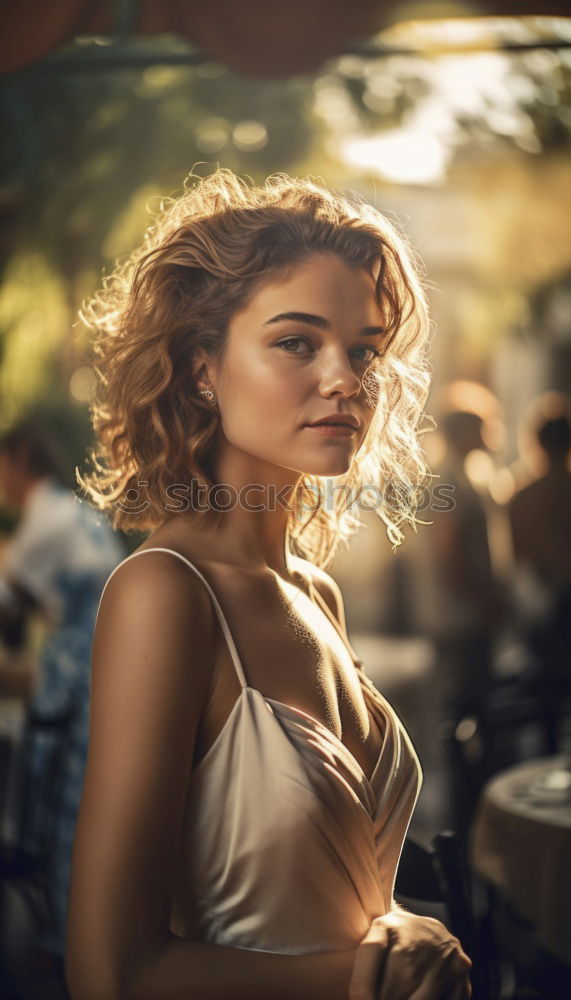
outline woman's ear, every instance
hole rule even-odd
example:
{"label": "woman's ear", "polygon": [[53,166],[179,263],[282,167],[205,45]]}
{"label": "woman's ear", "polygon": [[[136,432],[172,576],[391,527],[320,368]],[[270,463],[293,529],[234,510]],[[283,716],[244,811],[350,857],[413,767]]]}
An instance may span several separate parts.
{"label": "woman's ear", "polygon": [[192,365],[192,374],[197,390],[210,389],[214,389],[215,385],[214,366],[212,360],[207,353],[203,349],[199,349],[193,358]]}

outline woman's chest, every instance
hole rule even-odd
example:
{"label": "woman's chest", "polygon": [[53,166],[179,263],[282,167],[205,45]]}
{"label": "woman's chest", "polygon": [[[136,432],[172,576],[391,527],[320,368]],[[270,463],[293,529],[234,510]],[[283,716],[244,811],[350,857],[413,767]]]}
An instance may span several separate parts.
{"label": "woman's chest", "polygon": [[[258,690],[266,697],[304,712],[330,730],[347,748],[367,775],[371,774],[379,755],[383,735],[368,709],[357,671],[344,641],[324,611],[298,587],[266,580],[248,584],[246,592],[236,580],[216,589],[235,644],[247,685]],[[225,637],[219,630],[211,693],[198,733],[197,754],[199,760],[216,740],[240,695],[241,687]]]}

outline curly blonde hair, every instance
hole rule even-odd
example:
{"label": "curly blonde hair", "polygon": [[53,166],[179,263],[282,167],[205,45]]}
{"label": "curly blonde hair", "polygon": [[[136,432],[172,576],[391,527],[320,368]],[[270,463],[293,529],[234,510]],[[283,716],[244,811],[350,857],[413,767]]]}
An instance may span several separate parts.
{"label": "curly blonde hair", "polygon": [[[326,479],[309,473],[300,477],[288,517],[288,534],[293,552],[325,568],[339,546],[363,525],[355,508],[374,493],[378,501],[372,505],[384,522],[393,547],[404,541],[403,525],[416,527],[419,496],[428,474],[421,446],[422,420],[430,379],[426,354],[429,337],[428,311],[418,261],[395,226],[359,195],[331,191],[313,179],[274,174],[260,187],[220,167],[204,179],[190,175],[179,198],[166,199],[139,247],[103,281],[102,288],[82,307],[81,318],[96,331],[94,349],[98,388],[90,410],[98,445],[90,454],[94,470],[84,476],[76,469],[77,480],[94,505],[111,513],[113,526],[126,531],[152,531],[164,521],[164,496],[169,483],[187,481],[189,474],[207,487],[215,486],[207,472],[207,459],[218,423],[217,413],[199,395],[192,373],[192,358],[199,348],[218,360],[222,357],[231,316],[248,302],[262,284],[288,274],[302,260],[314,252],[333,252],[348,264],[376,275],[376,298],[383,311],[387,332],[381,356],[368,367],[362,381],[374,412],[367,434],[335,493],[334,503],[324,503]],[[144,510],[130,510],[129,497],[141,482],[146,485]],[[222,515],[213,508],[195,514],[209,523]]]}

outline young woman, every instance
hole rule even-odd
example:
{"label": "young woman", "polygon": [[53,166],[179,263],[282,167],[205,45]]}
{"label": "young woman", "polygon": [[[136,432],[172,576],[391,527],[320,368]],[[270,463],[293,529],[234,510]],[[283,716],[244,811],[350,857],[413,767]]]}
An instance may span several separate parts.
{"label": "young woman", "polygon": [[410,255],[392,226],[370,205],[279,174],[257,189],[220,169],[167,205],[138,250],[89,305],[84,315],[96,328],[101,393],[93,412],[100,445],[93,474],[81,483],[100,506],[113,509],[115,526],[149,530],[149,537],[110,577],[101,601],[94,642],[89,759],[75,841],[68,921],[67,974],[72,1000],[319,1000],[466,998],[469,961],[442,924],[398,910],[392,900],[396,866],[420,785],[420,766],[395,712],[369,682],[347,638],[340,590],[324,569],[339,543],[359,527],[358,505],[375,507],[397,545],[405,522],[414,520],[414,493],[425,472],[417,435],[427,389],[425,300]]}

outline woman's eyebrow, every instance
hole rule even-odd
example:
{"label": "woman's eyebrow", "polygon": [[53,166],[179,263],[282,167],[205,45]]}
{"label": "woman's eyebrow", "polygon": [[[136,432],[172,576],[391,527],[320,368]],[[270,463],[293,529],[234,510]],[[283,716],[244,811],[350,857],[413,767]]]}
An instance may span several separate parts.
{"label": "woman's eyebrow", "polygon": [[[266,321],[263,325],[265,326],[285,321],[290,321],[299,322],[315,326],[321,329],[330,329],[332,324],[324,317],[319,315],[296,311],[281,313]],[[377,326],[369,326],[361,329],[358,334],[360,336],[376,336],[386,333],[385,327]]]}

